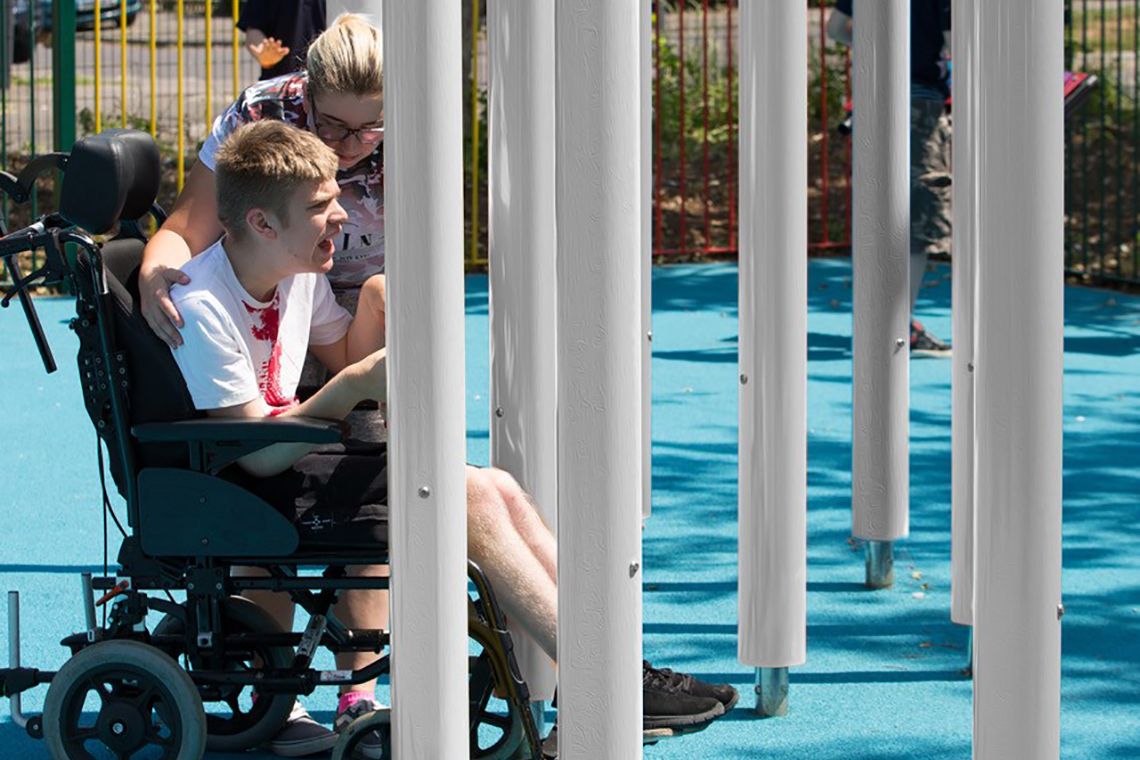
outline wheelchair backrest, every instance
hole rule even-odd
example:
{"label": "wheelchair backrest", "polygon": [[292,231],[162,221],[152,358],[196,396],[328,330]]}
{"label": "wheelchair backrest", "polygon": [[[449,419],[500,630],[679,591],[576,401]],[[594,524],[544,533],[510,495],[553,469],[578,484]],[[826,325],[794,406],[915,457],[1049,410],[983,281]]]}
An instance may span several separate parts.
{"label": "wheelchair backrest", "polygon": [[160,184],[161,160],[157,145],[147,133],[135,130],[112,129],[82,139],[73,146],[68,159],[61,188],[59,213],[68,221],[95,235],[105,234],[122,220],[137,220],[149,212],[157,196]]}
{"label": "wheelchair backrest", "polygon": [[[138,272],[145,240],[129,237],[108,241],[101,246],[101,271],[95,273],[93,256],[82,250],[77,258],[77,318],[73,325],[80,341],[78,361],[86,409],[107,448],[112,476],[119,490],[129,501],[139,468],[151,466],[184,467],[187,463],[187,446],[179,444],[138,445],[128,433],[131,427],[142,423],[188,419],[198,416],[170,350],[150,329],[140,313],[138,297]],[[59,213],[68,221],[92,233],[104,233],[126,220],[134,220],[150,211],[159,187],[160,159],[157,147],[148,134],[131,130],[110,130],[76,142],[64,172]],[[132,521],[137,505],[129,504]]]}

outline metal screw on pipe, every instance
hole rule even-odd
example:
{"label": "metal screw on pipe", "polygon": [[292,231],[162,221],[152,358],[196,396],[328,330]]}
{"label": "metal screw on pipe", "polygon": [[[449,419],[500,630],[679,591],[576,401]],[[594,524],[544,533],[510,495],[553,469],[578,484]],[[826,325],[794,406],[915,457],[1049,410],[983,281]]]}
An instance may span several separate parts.
{"label": "metal screw on pipe", "polygon": [[422,498],[427,499],[431,494],[431,489],[427,486],[421,486],[418,490],[418,495]]}
{"label": "metal screw on pipe", "polygon": [[1061,621],[1061,619],[1065,613],[1065,607],[1063,603],[1057,605],[1057,619]]}
{"label": "metal screw on pipe", "polygon": [[503,417],[505,413],[502,407],[496,407],[495,412],[494,412],[496,417],[498,418],[502,418]]}
{"label": "metal screw on pipe", "polygon": [[743,384],[747,384],[748,380],[748,376],[745,374],[741,374],[740,377],[740,382],[743,386]]}
{"label": "metal screw on pipe", "polygon": [[640,562],[635,561],[630,564],[629,569],[629,573],[631,578],[635,577],[640,568]]}
{"label": "metal screw on pipe", "polygon": [[896,338],[895,342],[895,346],[896,352],[900,350],[905,347],[907,343],[906,339],[902,338]]}

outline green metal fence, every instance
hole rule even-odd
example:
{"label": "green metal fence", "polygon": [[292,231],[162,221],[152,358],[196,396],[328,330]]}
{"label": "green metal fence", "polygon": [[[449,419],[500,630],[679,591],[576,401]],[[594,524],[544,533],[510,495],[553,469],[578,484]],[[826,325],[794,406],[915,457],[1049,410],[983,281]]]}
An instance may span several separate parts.
{"label": "green metal fence", "polygon": [[[168,159],[176,162],[179,143],[183,157],[193,158],[215,115],[236,97],[237,92],[258,79],[259,67],[242,46],[234,25],[234,14],[240,10],[240,0],[82,0],[77,27],[76,0],[57,0],[50,4],[52,21],[45,23],[46,0],[0,0],[0,24],[10,29],[18,16],[20,45],[14,45],[0,32],[0,47],[5,48],[4,86],[0,88],[0,163],[9,170],[26,156],[54,147],[66,149],[77,136],[112,127],[126,126],[152,131]],[[54,17],[71,14],[57,23]],[[75,31],[57,35],[58,29]]]}

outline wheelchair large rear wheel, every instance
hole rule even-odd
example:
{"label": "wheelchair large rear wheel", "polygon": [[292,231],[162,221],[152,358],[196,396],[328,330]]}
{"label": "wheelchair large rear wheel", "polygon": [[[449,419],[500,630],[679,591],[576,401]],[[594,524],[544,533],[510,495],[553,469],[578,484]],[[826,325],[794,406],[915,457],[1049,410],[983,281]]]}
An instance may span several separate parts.
{"label": "wheelchair large rear wheel", "polygon": [[72,657],[53,678],[46,697],[43,716],[44,737],[52,757],[58,760],[91,760],[106,753],[96,751],[101,744],[116,757],[144,760],[201,760],[206,748],[206,720],[196,688],[186,672],[162,651],[137,641],[111,640],[89,646]]}
{"label": "wheelchair large rear wheel", "polygon": [[[206,712],[207,746],[211,751],[238,752],[256,747],[272,739],[283,726],[293,707],[295,696],[290,694],[260,694],[254,701],[251,686],[220,686],[220,699],[207,699],[207,703],[223,705],[222,711]],[[275,621],[256,604],[244,598],[235,596],[227,599],[222,604],[224,631],[257,634],[274,633],[280,630]],[[289,646],[258,646],[251,654],[260,661],[260,667],[271,669],[289,669],[293,661],[293,651]],[[153,631],[155,635],[182,635],[184,628],[183,619],[168,614]],[[227,660],[227,668],[234,670],[251,670],[255,667],[251,658]],[[201,664],[190,660],[186,665],[192,672]],[[185,652],[180,648],[175,654],[184,658]]]}
{"label": "wheelchair large rear wheel", "polygon": [[527,754],[524,750],[527,740],[523,723],[524,718],[510,701],[494,700],[496,683],[506,678],[499,670],[510,666],[503,659],[496,647],[490,645],[481,626],[469,625],[469,635],[483,650],[477,655],[469,658],[469,709],[470,757],[474,760],[506,760]]}

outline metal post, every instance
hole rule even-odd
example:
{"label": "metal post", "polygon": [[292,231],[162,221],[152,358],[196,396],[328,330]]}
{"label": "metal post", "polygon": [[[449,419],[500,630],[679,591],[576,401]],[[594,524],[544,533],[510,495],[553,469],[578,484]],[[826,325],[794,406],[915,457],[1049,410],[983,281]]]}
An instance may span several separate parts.
{"label": "metal post", "polygon": [[[489,0],[487,21],[490,72],[489,103],[489,259],[491,378],[491,464],[510,472],[532,496],[546,525],[557,526],[557,315],[555,259],[554,0],[533,0],[523,3],[506,0]],[[523,630],[512,624],[516,656],[534,700],[552,699],[557,680],[552,662]]]}
{"label": "metal post", "polygon": [[778,717],[787,715],[789,690],[788,675],[788,667],[778,668],[757,668],[755,672],[756,677],[754,690],[756,695],[757,703],[756,712],[765,717]]}
{"label": "metal post", "polygon": [[894,581],[893,568],[893,544],[889,541],[867,541],[865,547],[865,569],[866,585],[870,588],[877,589],[888,588],[892,586]]}
{"label": "metal post", "polygon": [[97,623],[93,590],[92,573],[88,572],[81,573],[81,584],[85,622],[87,635],[89,641],[94,642],[97,630]]}
{"label": "metal post", "polygon": [[954,349],[952,359],[952,443],[951,618],[956,624],[973,625],[973,557],[975,492],[974,461],[974,322],[976,305],[977,207],[977,136],[976,101],[977,71],[974,67],[977,50],[977,2],[973,0],[955,0],[952,7],[953,27],[954,75],[952,79],[955,122],[953,139],[952,278],[952,308]]}
{"label": "metal post", "polygon": [[[888,543],[908,535],[909,267],[909,148],[910,0],[880,0],[876,2],[857,2],[854,29],[854,229],[854,326],[852,494],[854,536],[873,542]],[[868,587],[881,587],[886,578],[880,574],[866,577]],[[885,555],[882,547],[874,550],[876,559]],[[878,571],[882,567],[869,562],[868,571]]]}
{"label": "metal post", "polygon": [[[120,105],[121,112],[120,119],[120,126],[126,129],[128,122],[128,110],[127,87],[128,80],[127,27],[127,0],[120,0],[119,4],[120,18]],[[210,34],[209,30],[210,8],[211,2],[206,2],[206,70],[207,94],[209,90],[210,62]]]}
{"label": "metal post", "polygon": [[787,668],[806,661],[806,558],[807,196],[802,190],[807,184],[807,8],[805,3],[743,3],[740,18],[740,121],[739,144],[740,207],[739,346],[739,585],[738,656],[741,662],[757,667],[757,713],[768,716],[787,714]]}
{"label": "metal post", "polygon": [[652,0],[639,0],[640,12],[639,35],[641,119],[641,223],[642,265],[641,297],[642,391],[642,524],[650,517],[652,509],[652,256],[653,244],[652,235],[653,141],[652,137],[653,121],[653,61]]}
{"label": "metal post", "polygon": [[[69,151],[76,140],[76,73],[75,34],[57,34],[53,35],[52,54],[53,125],[54,151]],[[61,0],[52,5],[52,22],[54,30],[75,29],[75,0]]]}
{"label": "metal post", "polygon": [[559,708],[560,757],[564,760],[642,757],[641,604],[642,427],[641,414],[641,173],[638,27],[639,0],[575,0],[556,3],[556,151],[559,315],[558,326],[559,553],[560,561],[558,658],[560,667]]}
{"label": "metal post", "polygon": [[391,491],[392,649],[400,654],[392,662],[393,746],[394,757],[467,758],[469,749],[466,722],[454,718],[467,713],[466,505],[465,452],[462,144],[459,6],[447,0],[421,0],[412,4],[396,0],[385,6],[386,158],[389,401],[390,407],[389,474]]}
{"label": "metal post", "polygon": [[969,677],[973,677],[974,668],[973,664],[974,660],[974,631],[972,625],[968,630],[967,645],[965,663],[963,670]]}
{"label": "metal post", "polygon": [[1016,758],[1059,758],[1060,676],[1063,317],[1063,25],[1061,2],[978,2],[976,53],[970,68],[985,73],[977,82],[978,222],[978,274],[975,384],[976,400],[977,490],[974,605],[975,644],[974,759]]}
{"label": "metal post", "polygon": [[[9,667],[14,669],[21,668],[20,632],[19,591],[8,591]],[[20,693],[9,696],[11,718],[13,723],[22,729],[27,725],[27,718],[22,711]]]}
{"label": "metal post", "polygon": [[[11,72],[14,38],[14,33],[11,18],[10,4],[14,0],[0,0],[0,94],[3,117],[6,122],[7,106],[7,91],[11,82]],[[6,143],[6,127],[0,136]],[[0,164],[6,169],[6,160]]]}

